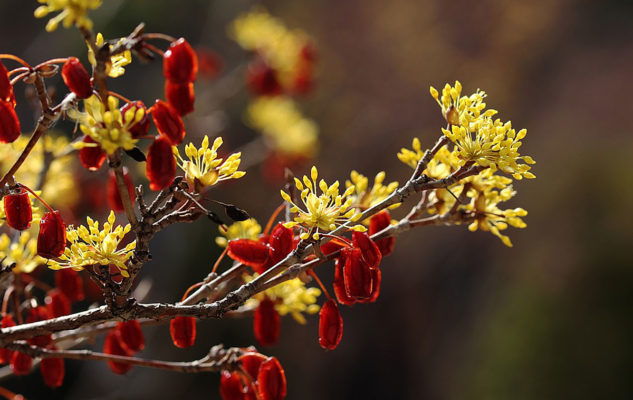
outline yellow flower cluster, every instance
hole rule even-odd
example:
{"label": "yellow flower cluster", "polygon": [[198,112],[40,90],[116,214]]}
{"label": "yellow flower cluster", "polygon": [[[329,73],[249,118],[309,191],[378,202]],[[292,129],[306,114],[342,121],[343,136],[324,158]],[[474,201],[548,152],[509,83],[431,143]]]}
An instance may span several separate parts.
{"label": "yellow flower cluster", "polygon": [[[295,177],[295,185],[300,192],[303,208],[294,203],[289,195],[282,190],[281,197],[292,205],[290,211],[296,214],[293,222],[288,222],[283,225],[289,228],[297,226],[309,228],[309,232],[303,232],[299,237],[304,240],[308,238],[311,233],[314,240],[319,240],[319,231],[332,231],[339,225],[357,221],[361,216],[352,206],[353,200],[350,196],[355,190],[354,185],[350,185],[343,194],[339,194],[339,182],[335,181],[330,187],[322,178],[317,186],[318,170],[313,166],[311,170],[311,179],[306,176],[303,177],[303,183]],[[366,231],[365,227],[361,225],[355,225],[349,228],[356,231]],[[317,187],[321,191],[319,196]]]}
{"label": "yellow flower cluster", "polygon": [[50,13],[59,11],[61,12],[49,20],[46,26],[46,30],[50,32],[56,30],[60,22],[67,28],[71,27],[73,24],[81,28],[92,29],[92,22],[87,16],[87,11],[91,9],[95,9],[101,6],[102,0],[38,0],[38,2],[44,4],[34,11],[35,18],[42,18],[46,16]]}
{"label": "yellow flower cluster", "polygon": [[279,19],[273,17],[267,12],[260,8],[255,8],[248,13],[239,16],[229,28],[229,34],[244,50],[256,51],[278,72],[282,85],[286,86],[293,78],[298,65],[301,61],[301,52],[303,47],[307,42],[306,36],[303,32],[287,29]]}
{"label": "yellow flower cluster", "polygon": [[[383,186],[383,184],[386,174],[384,171],[379,172],[375,177],[373,186],[369,190],[369,179],[365,176],[353,170],[350,175],[350,179],[345,182],[346,188],[353,187],[355,188],[354,192],[348,197],[352,199],[352,207],[364,210],[374,205],[379,203],[389,196],[398,186],[398,182],[395,181]],[[397,208],[400,204],[398,204],[389,208]]]}
{"label": "yellow flower cluster", "polygon": [[225,231],[221,225],[218,229],[223,236],[216,237],[215,241],[218,246],[223,247],[227,247],[228,241],[236,239],[248,239],[257,240],[262,230],[259,224],[253,217],[244,221],[239,221],[232,224],[231,223]]}
{"label": "yellow flower cluster", "polygon": [[441,98],[438,92],[434,87],[430,86],[430,92],[432,96],[438,103],[442,110],[442,114],[450,125],[460,125],[467,128],[475,121],[481,118],[489,118],[495,115],[498,111],[490,109],[482,113],[486,106],[484,100],[486,96],[485,92],[478,90],[470,96],[461,96],[462,86],[460,82],[456,81],[453,88],[447,83],[442,91]]}
{"label": "yellow flower cluster", "polygon": [[[118,108],[118,99],[109,95],[107,102],[107,107],[101,102],[97,96],[94,95],[84,100],[84,112],[80,112],[76,109],[72,109],[68,112],[69,116],[79,122],[81,131],[98,143],[107,154],[113,154],[119,147],[128,150],[134,148],[135,144],[138,140],[133,138],[129,130],[132,125],[138,122],[144,117],[145,113],[142,108],[132,107],[126,111],[125,117]],[[80,147],[82,143],[78,143],[76,147]]]}
{"label": "yellow flower cluster", "polygon": [[265,96],[256,98],[248,107],[246,113],[246,123],[262,133],[268,146],[278,153],[286,155],[310,158],[314,156],[318,150],[318,127],[314,121],[304,117],[292,99],[279,96]]}
{"label": "yellow flower cluster", "polygon": [[[299,324],[305,324],[306,320],[303,313],[312,314],[319,313],[320,307],[316,302],[321,293],[320,289],[312,287],[306,289],[305,285],[298,277],[284,282],[278,285],[257,294],[246,302],[245,306],[252,309],[256,308],[260,301],[267,297],[271,299],[275,304],[275,308],[279,314],[283,316],[289,313]],[[256,278],[257,274],[251,276],[245,276],[245,281],[248,282]]]}
{"label": "yellow flower cluster", "polygon": [[39,265],[43,264],[47,261],[37,255],[37,239],[31,237],[30,231],[23,231],[16,241],[12,242],[7,234],[0,235],[0,259],[4,265],[10,265],[16,262],[16,266],[13,271],[17,273],[30,273]]}
{"label": "yellow flower cluster", "polygon": [[87,217],[87,227],[82,225],[77,228],[71,226],[67,227],[67,241],[69,245],[60,258],[62,262],[52,262],[50,269],[72,268],[78,270],[90,265],[115,265],[119,270],[122,276],[129,277],[126,264],[136,246],[136,241],[131,242],[122,249],[118,248],[125,235],[132,229],[130,225],[114,227],[115,219],[115,214],[111,211],[109,216],[102,229],[99,229],[99,222]]}
{"label": "yellow flower cluster", "polygon": [[[130,50],[127,50],[121,53],[110,57],[110,61],[106,63],[106,71],[107,75],[113,78],[117,78],[125,73],[125,69],[123,67],[131,63],[132,59]],[[89,61],[94,68],[97,63],[92,48],[88,45],[88,57]],[[98,33],[96,37],[96,43],[97,47],[101,47],[105,42],[102,34]],[[120,38],[119,43],[125,40]]]}
{"label": "yellow flower cluster", "polygon": [[209,138],[205,135],[201,147],[197,149],[192,143],[186,144],[185,151],[188,160],[184,160],[181,156],[176,146],[172,147],[174,155],[177,157],[178,165],[185,173],[185,177],[189,184],[197,189],[201,189],[229,179],[238,179],[244,176],[246,172],[238,170],[241,160],[241,152],[233,153],[225,160],[218,158],[217,150],[222,145],[223,141],[221,137],[215,139],[211,148],[209,148]]}

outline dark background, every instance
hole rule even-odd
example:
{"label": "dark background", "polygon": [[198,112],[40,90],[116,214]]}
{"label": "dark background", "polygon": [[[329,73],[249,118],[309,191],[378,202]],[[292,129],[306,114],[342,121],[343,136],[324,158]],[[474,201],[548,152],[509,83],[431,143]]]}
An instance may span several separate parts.
{"label": "dark background", "polygon": [[[289,399],[620,399],[633,398],[633,317],[633,264],[631,258],[633,181],[631,120],[633,79],[633,3],[629,1],[538,0],[530,1],[481,0],[477,1],[348,0],[344,1],[267,1],[262,4],[292,28],[302,29],[314,39],[320,52],[316,93],[301,102],[302,110],[320,125],[321,151],[315,162],[325,180],[346,179],[351,168],[371,176],[386,169],[388,180],[405,180],[410,172],[394,155],[416,135],[427,148],[437,139],[443,120],[427,88],[460,79],[467,94],[481,87],[489,95],[487,103],[517,127],[529,129],[521,153],[534,156],[536,180],[517,182],[518,195],[511,205],[526,207],[528,229],[508,231],[516,247],[507,249],[496,237],[484,232],[469,233],[465,227],[416,229],[398,239],[395,253],[383,261],[383,288],[377,304],[342,309],[345,331],[342,343],[334,352],[324,352],[317,343],[317,317],[310,318],[306,327],[284,317],[280,344],[262,352],[278,357],[287,372]],[[96,29],[109,38],[127,34],[142,20],[149,30],[187,37],[192,44],[208,46],[223,55],[226,77],[249,57],[225,36],[230,20],[251,7],[252,1],[109,1],[93,14]],[[113,375],[104,363],[68,361],[65,386],[52,392],[43,386],[39,374],[6,380],[1,384],[30,398],[127,399],[217,398],[218,374],[190,375],[136,368],[125,376]],[[152,246],[154,260],[143,272],[154,283],[147,301],[174,301],[191,284],[207,274],[219,251],[212,242],[217,230],[205,220],[190,225],[172,227],[159,235]],[[37,2],[3,0],[0,4],[0,52],[17,54],[33,63],[60,56],[79,55],[85,61],[84,45],[75,29],[44,33],[45,21],[32,18]],[[241,123],[248,96],[243,89],[225,95],[215,82],[198,82],[196,113],[187,119],[188,139],[198,144],[200,135],[223,135],[227,149],[235,149],[258,136]],[[175,350],[165,327],[146,328],[147,348],[140,356],[174,360],[195,360],[216,343],[242,347],[253,343],[250,320],[200,321],[198,342],[193,349]],[[263,182],[258,167],[252,167],[241,181],[212,192],[215,198],[240,204],[263,223],[279,203],[278,188]],[[112,86],[124,95],[150,102],[163,94],[160,64],[144,65],[136,62]],[[332,265],[320,267],[322,278],[331,280]],[[28,130],[28,109],[21,109],[23,127]]]}

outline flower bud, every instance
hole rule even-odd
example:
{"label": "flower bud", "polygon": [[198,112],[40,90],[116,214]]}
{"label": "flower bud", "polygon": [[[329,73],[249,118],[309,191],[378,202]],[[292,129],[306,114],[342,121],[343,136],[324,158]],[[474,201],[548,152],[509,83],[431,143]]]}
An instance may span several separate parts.
{"label": "flower bud", "polygon": [[[124,210],[123,202],[119,192],[116,177],[114,171],[110,170],[109,175],[107,186],[107,198],[109,207],[115,212],[119,212]],[[131,203],[134,204],[134,200],[135,198],[133,185],[129,174],[127,168],[124,167],[123,170],[124,179],[127,189],[126,195],[129,196]]]}
{"label": "flower bud", "polygon": [[40,221],[40,227],[37,244],[37,254],[44,258],[55,258],[62,255],[66,246],[66,232],[65,225],[60,215],[59,211],[52,211],[44,214]]}
{"label": "flower bud", "polygon": [[[107,334],[105,338],[103,352],[107,354],[115,355],[120,356],[131,356],[132,354],[125,348],[121,345],[119,337],[115,329],[111,329]],[[109,367],[114,373],[119,374],[125,374],[132,368],[132,364],[112,361],[108,361],[107,363]]]}
{"label": "flower bud", "polygon": [[80,301],[84,299],[84,295],[83,282],[78,272],[70,268],[67,268],[56,271],[55,276],[55,286],[66,296],[69,301],[74,302]]}
{"label": "flower bud", "polygon": [[[12,360],[13,351],[9,349],[5,348],[0,348],[0,364],[8,363]],[[0,321],[0,328],[6,328],[15,326],[15,322],[10,314],[5,314]]]}
{"label": "flower bud", "polygon": [[258,272],[261,272],[269,259],[270,255],[270,249],[268,245],[259,241],[250,239],[237,239],[229,241],[228,246],[228,256],[235,260],[252,267]]}
{"label": "flower bud", "polygon": [[194,317],[179,316],[170,321],[170,335],[175,346],[181,348],[185,348],[193,346],[196,338],[196,321]]}
{"label": "flower bud", "polygon": [[285,373],[278,360],[274,357],[270,357],[261,364],[257,378],[259,392],[262,400],[283,400],[286,396],[287,389]]}
{"label": "flower bud", "polygon": [[16,140],[20,135],[20,123],[11,102],[0,101],[0,142],[6,143],[10,143]]}
{"label": "flower bud", "polygon": [[336,302],[332,300],[328,300],[322,307],[319,314],[319,343],[324,349],[333,350],[337,347],[341,340],[343,332],[343,322]]}
{"label": "flower bud", "polygon": [[[26,319],[26,323],[31,323],[46,320],[52,318],[45,306],[39,306],[34,308],[30,309],[29,313]],[[36,336],[27,340],[32,345],[40,347],[45,347],[49,345],[52,341],[52,335],[48,334],[49,335],[44,335]]]}
{"label": "flower bud", "polygon": [[222,400],[243,400],[244,395],[243,390],[243,385],[239,373],[231,373],[227,371],[222,371],[220,381],[219,389]]}
{"label": "flower bud", "polygon": [[284,91],[278,78],[276,71],[260,58],[257,58],[250,63],[247,70],[246,82],[247,86],[251,93],[255,95],[272,96],[281,94]]}
{"label": "flower bud", "polygon": [[152,106],[150,111],[154,122],[160,134],[168,138],[172,145],[177,145],[181,143],[184,138],[186,133],[185,131],[183,122],[178,113],[171,105],[161,100],[156,100],[154,106]]}
{"label": "flower bud", "polygon": [[123,117],[123,123],[127,122],[126,119],[126,112],[131,109],[137,110],[140,109],[144,110],[144,115],[142,119],[129,127],[129,130],[133,138],[137,139],[146,135],[149,131],[150,123],[149,113],[145,105],[141,100],[137,100],[125,104],[121,109],[121,113]]}
{"label": "flower bud", "polygon": [[57,289],[51,289],[47,294],[45,298],[45,302],[49,313],[52,318],[53,318],[71,314],[71,305],[70,301],[67,296],[64,295],[61,290]]}
{"label": "flower bud", "polygon": [[119,336],[119,343],[131,353],[134,353],[143,350],[145,343],[144,335],[138,320],[131,320],[117,323],[116,331]]}
{"label": "flower bud", "polygon": [[[385,210],[383,210],[370,218],[368,234],[371,236],[381,231],[389,226],[391,222],[391,218],[389,212]],[[395,245],[395,237],[386,237],[375,242],[381,252],[382,256],[386,256],[392,253]]]}
{"label": "flower bud", "polygon": [[267,297],[260,302],[254,313],[254,321],[253,325],[255,338],[261,346],[268,346],[276,344],[279,338],[281,325],[281,319],[279,314],[275,308],[275,303],[269,298]]}
{"label": "flower bud", "polygon": [[90,80],[90,75],[81,63],[76,57],[69,57],[62,67],[62,72],[61,72],[64,82],[72,92],[76,94],[79,99],[84,99],[90,97],[92,94],[92,86]]}
{"label": "flower bud", "polygon": [[189,44],[183,37],[170,44],[169,49],[164,53],[163,64],[163,74],[166,79],[175,83],[184,84],[195,81],[198,69],[197,56]]}
{"label": "flower bud", "polygon": [[9,226],[17,230],[25,230],[30,226],[32,219],[32,211],[31,202],[28,194],[24,189],[20,188],[18,192],[6,195],[3,200],[4,202],[4,208],[6,216],[6,221]]}
{"label": "flower bud", "polygon": [[5,102],[11,103],[15,108],[15,100],[14,91],[9,78],[8,71],[0,60],[0,101]]}
{"label": "flower bud", "polygon": [[193,83],[178,84],[168,80],[165,83],[165,97],[168,103],[177,111],[179,115],[183,116],[194,111],[194,104],[195,96]]}
{"label": "flower bud", "polygon": [[27,375],[30,373],[32,366],[33,361],[32,357],[24,353],[17,351],[15,351],[12,356],[10,363],[13,373],[18,376]]}
{"label": "flower bud", "polygon": [[62,358],[42,358],[40,365],[40,371],[44,381],[46,385],[52,388],[60,387],[62,385],[65,374],[65,369],[64,362]]}
{"label": "flower bud", "polygon": [[156,139],[150,146],[148,151],[146,165],[146,173],[150,183],[150,190],[160,190],[170,185],[175,177],[176,169],[176,161],[172,150],[171,143],[166,137],[162,136]]}
{"label": "flower bud", "polygon": [[94,141],[90,136],[86,135],[82,141],[82,142],[90,144],[97,144],[94,146],[90,146],[82,147],[79,151],[79,158],[82,165],[87,169],[91,171],[95,171],[99,169],[102,165],[106,157],[106,154],[97,142]]}

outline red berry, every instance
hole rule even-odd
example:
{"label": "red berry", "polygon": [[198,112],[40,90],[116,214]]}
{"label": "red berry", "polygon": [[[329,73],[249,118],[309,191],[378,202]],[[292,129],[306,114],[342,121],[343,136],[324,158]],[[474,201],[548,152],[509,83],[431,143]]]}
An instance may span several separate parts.
{"label": "red berry", "polygon": [[262,270],[269,259],[270,255],[270,249],[268,245],[259,241],[250,239],[235,239],[228,242],[228,256],[235,260],[252,267],[258,272],[263,272]]}
{"label": "red berry", "polygon": [[354,231],[353,233],[352,240],[353,246],[360,249],[363,258],[365,262],[366,262],[370,269],[377,269],[381,260],[382,255],[377,245],[371,240],[366,232],[358,232]]}
{"label": "red berry", "polygon": [[253,325],[255,338],[261,346],[268,346],[276,344],[279,338],[281,325],[281,319],[279,314],[275,308],[274,302],[267,297],[260,302],[254,313],[254,323]]}
{"label": "red berry", "polygon": [[240,377],[238,373],[231,373],[227,371],[222,371],[220,380],[220,384],[219,389],[222,400],[243,400],[244,395],[243,390],[243,384]]}
{"label": "red berry", "polygon": [[172,145],[179,145],[183,140],[186,134],[183,122],[177,111],[169,104],[161,100],[156,100],[155,104],[152,106],[150,111],[154,122],[160,134],[169,139]]}
{"label": "red berry", "polygon": [[175,83],[183,84],[195,81],[198,69],[197,56],[189,44],[183,37],[170,44],[169,49],[164,53],[163,66],[163,74],[166,79]]}
{"label": "red berry", "polygon": [[286,380],[285,373],[278,360],[274,357],[270,357],[261,364],[257,379],[259,392],[262,400],[283,400],[286,396]]}
{"label": "red berry", "polygon": [[131,320],[117,323],[116,330],[119,336],[120,344],[127,349],[131,354],[143,350],[145,343],[144,335],[138,320]]}
{"label": "red berry", "polygon": [[20,135],[20,123],[12,103],[4,101],[0,101],[0,142],[6,143],[10,143],[16,140]]}
{"label": "red berry", "polygon": [[49,313],[52,319],[60,316],[69,315],[71,311],[71,303],[67,296],[66,297],[60,289],[51,289],[47,294],[45,301]]}
{"label": "red berry", "polygon": [[[99,169],[102,165],[106,157],[106,153],[104,152],[100,145],[96,144],[96,146],[90,146],[82,147],[79,151],[79,158],[82,165],[87,169],[91,171],[95,171]],[[90,136],[86,135],[82,141],[85,143],[97,143]]]}
{"label": "red berry", "polygon": [[[26,319],[26,323],[31,323],[46,320],[51,318],[50,314],[45,306],[38,306],[30,310],[28,315]],[[32,345],[40,347],[45,347],[49,345],[52,341],[52,335],[48,334],[49,335],[45,335],[35,336],[27,341]]]}
{"label": "red berry", "polygon": [[42,358],[40,365],[40,371],[46,385],[52,388],[60,387],[62,385],[65,373],[64,362],[62,358]]}
{"label": "red berry", "polygon": [[137,139],[146,135],[149,131],[150,123],[149,113],[146,107],[142,101],[138,100],[127,103],[121,108],[121,112],[123,116],[124,124],[126,121],[125,115],[128,110],[133,109],[135,110],[142,109],[144,110],[144,115],[142,119],[131,126],[129,130],[133,138]]}
{"label": "red berry", "polygon": [[[119,337],[115,329],[111,329],[107,334],[105,338],[103,352],[107,354],[121,356],[130,356],[132,355],[126,348],[121,345]],[[109,367],[114,373],[119,374],[125,374],[132,368],[132,364],[120,362],[112,361],[108,361],[107,363]]]}
{"label": "red berry", "polygon": [[[11,359],[13,354],[12,350],[5,348],[0,348],[0,364],[8,363]],[[15,326],[15,322],[10,314],[5,314],[2,318],[0,322],[0,328],[6,328]]]}
{"label": "red berry", "polygon": [[185,84],[174,83],[169,80],[165,82],[165,97],[168,103],[177,111],[179,115],[183,116],[194,111],[194,104],[195,96],[193,83],[183,83]]}
{"label": "red berry", "polygon": [[271,255],[272,263],[275,264],[284,259],[294,248],[294,234],[292,230],[284,226],[283,223],[279,223],[273,230],[270,235],[269,242],[271,249]]}
{"label": "red berry", "polygon": [[65,83],[72,92],[76,94],[79,99],[84,99],[90,97],[92,94],[92,87],[89,74],[79,60],[75,57],[69,57],[62,67],[62,77]]}
{"label": "red berry", "polygon": [[44,258],[55,258],[62,255],[66,246],[66,232],[65,225],[60,215],[59,211],[52,211],[44,214],[40,221],[40,227],[37,244],[37,254]]}
{"label": "red berry", "polygon": [[[335,263],[335,273],[333,285],[334,291],[336,296],[339,303],[347,305],[353,305],[357,300],[349,296],[345,288],[344,268],[348,255],[348,251],[344,248],[342,250]],[[327,243],[331,243],[331,241]]]}
{"label": "red berry", "polygon": [[15,108],[15,100],[14,91],[9,78],[8,71],[0,60],[0,101],[5,102],[11,103]]}
{"label": "red berry", "polygon": [[319,343],[324,349],[333,350],[337,347],[341,340],[343,332],[343,322],[336,302],[332,300],[328,300],[322,307],[319,314]]}
{"label": "red berry", "polygon": [[[107,186],[107,198],[109,207],[116,212],[119,212],[124,210],[123,202],[119,193],[116,178],[114,171],[110,170],[109,175]],[[124,179],[127,189],[127,195],[130,199],[131,203],[134,204],[134,200],[135,198],[133,185],[128,170],[124,166],[123,171],[124,175]]]}
{"label": "red berry", "polygon": [[15,351],[12,356],[10,363],[12,369],[14,374],[19,376],[24,375],[28,375],[31,370],[33,361],[32,357],[24,353],[17,351]]}
{"label": "red berry", "polygon": [[247,85],[252,94],[256,95],[271,96],[282,94],[283,89],[277,75],[276,71],[262,59],[258,57],[249,64],[246,77]]}
{"label": "red berry", "polygon": [[30,226],[32,219],[32,211],[31,202],[28,194],[24,189],[20,188],[16,193],[12,193],[4,196],[4,208],[6,217],[6,221],[9,226],[17,230],[25,230]]}
{"label": "red berry", "polygon": [[84,295],[83,282],[78,272],[70,268],[58,270],[55,274],[55,284],[60,291],[72,302],[80,301],[84,299]]}
{"label": "red berry", "polygon": [[361,303],[372,303],[376,301],[380,293],[381,277],[382,273],[381,273],[380,269],[371,269],[370,271],[372,279],[372,288],[370,297],[366,299],[358,301]]}
{"label": "red berry", "polygon": [[[371,236],[381,231],[389,226],[391,222],[391,218],[389,212],[385,210],[383,210],[370,218],[369,229],[369,235]],[[382,256],[386,256],[392,253],[394,248],[395,242],[395,237],[386,237],[375,242],[382,254]]]}
{"label": "red berry", "polygon": [[240,356],[238,359],[241,365],[241,368],[247,373],[249,378],[254,382],[256,381],[258,376],[259,370],[263,362],[267,360],[267,357],[259,353],[253,352],[247,352]]}
{"label": "red berry", "polygon": [[181,348],[192,347],[196,338],[196,321],[194,317],[179,316],[171,320],[170,325],[170,332],[172,340],[175,346]]}
{"label": "red berry", "polygon": [[345,289],[349,297],[359,300],[369,298],[372,293],[372,278],[369,265],[363,259],[361,250],[357,248],[347,248],[342,250],[342,252],[347,252],[346,261],[343,270]]}
{"label": "red berry", "polygon": [[196,54],[198,59],[199,71],[200,75],[204,78],[211,79],[215,78],[220,72],[222,69],[222,61],[217,53],[212,50],[208,48],[204,48],[198,47],[196,50]]}
{"label": "red berry", "polygon": [[172,149],[170,141],[165,137],[161,136],[156,139],[150,146],[148,150],[146,165],[146,173],[150,183],[150,190],[160,190],[170,185],[175,177],[176,169],[176,161]]}

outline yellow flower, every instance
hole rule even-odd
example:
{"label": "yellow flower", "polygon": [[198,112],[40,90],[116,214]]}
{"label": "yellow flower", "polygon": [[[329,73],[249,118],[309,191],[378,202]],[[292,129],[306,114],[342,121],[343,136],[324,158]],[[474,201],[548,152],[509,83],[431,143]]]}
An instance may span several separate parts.
{"label": "yellow flower", "polygon": [[185,177],[189,184],[197,188],[211,186],[223,181],[231,179],[238,179],[244,176],[246,172],[238,170],[241,160],[241,152],[231,154],[226,160],[217,157],[217,150],[222,145],[223,141],[221,137],[216,138],[211,148],[209,148],[209,138],[205,135],[201,146],[198,150],[191,142],[185,148],[185,154],[189,160],[184,160],[181,156],[176,146],[172,147],[174,153],[177,158],[179,167],[185,172]]}
{"label": "yellow flower", "polygon": [[279,153],[291,156],[296,156],[310,158],[314,156],[318,149],[318,127],[314,121],[303,116],[292,99],[280,96],[262,96],[253,101],[248,107],[246,113],[246,123],[262,133],[267,145]]}
{"label": "yellow flower", "polygon": [[254,218],[251,218],[246,220],[233,223],[225,230],[221,227],[219,227],[219,231],[223,236],[215,237],[216,244],[221,247],[225,247],[230,240],[246,238],[247,239],[257,240],[261,232],[261,227]]}
{"label": "yellow flower", "polygon": [[92,29],[92,22],[87,16],[88,9],[95,9],[101,6],[101,0],[38,0],[39,3],[46,4],[37,8],[34,13],[36,18],[42,18],[53,12],[61,11],[59,14],[49,20],[46,26],[46,30],[50,32],[56,30],[61,21],[65,28],[69,28],[74,24],[79,27],[87,29]]}
{"label": "yellow flower", "polygon": [[30,273],[39,265],[43,264],[47,261],[37,255],[37,238],[31,238],[31,232],[25,231],[20,234],[16,241],[12,242],[7,234],[0,235],[0,259],[4,265],[10,265],[16,262],[16,266],[13,271],[17,273]]}
{"label": "yellow flower", "polygon": [[447,83],[442,91],[441,99],[438,92],[434,87],[430,86],[430,93],[440,106],[444,117],[452,125],[460,125],[468,129],[470,125],[476,120],[483,117],[488,118],[495,115],[498,111],[490,109],[482,113],[486,106],[484,99],[487,96],[485,92],[478,90],[469,97],[461,96],[462,86],[459,81],[455,81],[454,88]]}
{"label": "yellow flower", "polygon": [[[111,56],[110,61],[106,63],[106,71],[107,75],[113,78],[119,77],[125,73],[125,69],[123,67],[131,63],[132,59],[130,50],[126,50],[121,53]],[[88,58],[93,67],[97,65],[94,53],[89,45],[88,47]],[[96,45],[100,48],[105,42],[102,34],[98,33],[96,37]],[[120,39],[119,43],[124,41],[126,39]]]}
{"label": "yellow flower", "polygon": [[69,116],[79,122],[81,131],[97,142],[107,154],[113,154],[119,147],[128,150],[134,148],[135,144],[138,140],[133,138],[129,128],[144,117],[144,110],[141,108],[132,107],[126,112],[124,117],[118,107],[118,99],[112,96],[108,96],[107,107],[101,102],[97,96],[94,95],[84,100],[84,112],[80,112],[76,109],[72,109],[68,111]]}
{"label": "yellow flower", "polygon": [[[460,165],[460,161],[455,151],[451,152],[447,146],[442,146],[428,163],[423,173],[424,174],[434,179],[441,179],[446,177],[456,170]],[[412,168],[415,169],[419,161],[423,158],[424,152],[421,148],[421,144],[419,138],[414,138],[412,142],[412,151],[403,147],[397,155],[398,159]]]}
{"label": "yellow flower", "polygon": [[[291,212],[297,213],[293,222],[288,222],[283,225],[290,228],[298,225],[305,228],[310,228],[310,232],[305,232],[300,235],[301,239],[306,240],[312,232],[314,241],[319,239],[319,231],[332,231],[339,225],[349,222],[355,222],[362,216],[352,207],[353,199],[349,197],[355,190],[354,185],[349,186],[341,196],[339,192],[339,183],[337,180],[329,187],[324,180],[320,181],[318,187],[322,193],[318,196],[317,185],[318,172],[314,165],[311,170],[311,181],[307,176],[303,176],[303,183],[295,177],[296,188],[301,192],[300,196],[305,210],[294,203],[289,195],[282,190],[281,197],[292,205]],[[349,229],[357,231],[364,231],[367,229],[361,225],[355,225]]]}
{"label": "yellow flower", "polygon": [[60,258],[62,262],[51,262],[50,269],[72,268],[79,271],[86,266],[98,264],[103,265],[115,264],[123,277],[130,277],[125,264],[131,256],[136,246],[136,241],[131,242],[122,249],[118,249],[120,243],[124,237],[131,229],[130,223],[123,227],[119,225],[114,230],[115,216],[112,210],[107,221],[103,225],[103,229],[99,230],[99,223],[87,217],[87,227],[82,225],[77,228],[71,226],[67,227],[67,242],[68,246]]}
{"label": "yellow flower", "polygon": [[[260,301],[267,297],[271,299],[275,304],[275,308],[279,314],[283,316],[289,313],[299,324],[306,324],[306,319],[302,313],[314,314],[318,312],[320,308],[316,301],[321,292],[317,287],[306,288],[305,284],[298,278],[295,278],[284,282],[278,285],[257,294],[246,302],[246,307],[253,309],[257,307]],[[256,278],[258,274],[251,276],[244,276],[245,281],[248,282]]]}
{"label": "yellow flower", "polygon": [[[349,196],[352,200],[352,207],[355,207],[364,210],[374,205],[379,203],[389,196],[398,186],[398,182],[396,181],[392,182],[385,186],[383,183],[386,176],[384,171],[379,172],[374,179],[374,183],[370,190],[368,187],[368,178],[354,170],[350,173],[350,180],[345,180],[346,188],[353,186],[355,187],[354,192]],[[395,208],[401,204],[399,203],[389,208]]]}

